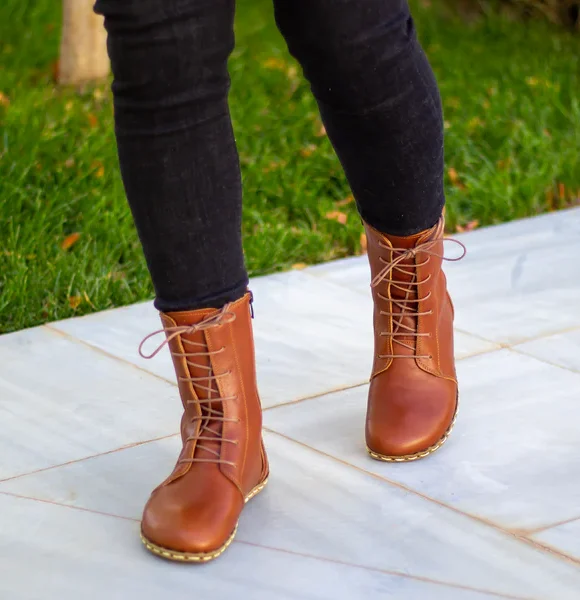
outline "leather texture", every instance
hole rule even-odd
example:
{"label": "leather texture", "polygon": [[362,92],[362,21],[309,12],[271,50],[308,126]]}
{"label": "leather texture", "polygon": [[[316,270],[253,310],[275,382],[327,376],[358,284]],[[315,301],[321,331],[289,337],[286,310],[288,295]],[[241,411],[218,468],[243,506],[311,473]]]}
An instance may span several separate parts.
{"label": "leather texture", "polygon": [[142,535],[150,542],[162,548],[195,555],[216,552],[230,542],[246,500],[268,477],[268,463],[262,440],[262,413],[257,389],[250,307],[251,297],[250,293],[221,310],[208,309],[160,314],[172,356],[184,409],[181,425],[183,447],[174,471],[152,494],[145,508],[142,521]]}
{"label": "leather texture", "polygon": [[373,282],[375,353],[369,393],[366,426],[366,439],[371,455],[384,460],[413,460],[434,451],[446,438],[453,423],[457,408],[457,383],[454,359],[453,328],[454,311],[447,289],[446,279],[441,267],[443,258],[443,219],[433,228],[410,237],[399,237],[382,234],[365,223],[368,244],[368,254]]}

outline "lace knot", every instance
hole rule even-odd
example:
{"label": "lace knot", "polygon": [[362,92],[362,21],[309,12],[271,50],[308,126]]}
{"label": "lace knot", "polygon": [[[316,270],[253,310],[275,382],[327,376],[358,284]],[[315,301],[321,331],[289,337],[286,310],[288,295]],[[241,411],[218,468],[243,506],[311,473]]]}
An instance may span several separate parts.
{"label": "lace knot", "polygon": [[[138,351],[140,356],[145,359],[150,359],[154,357],[170,342],[175,338],[181,335],[190,335],[197,332],[220,326],[224,324],[233,322],[236,317],[234,313],[229,310],[229,305],[225,305],[220,311],[207,317],[198,323],[187,325],[178,325],[157,330],[144,337],[139,346]],[[147,355],[142,351],[146,341],[162,333],[166,335],[165,339],[157,346],[153,352]]]}

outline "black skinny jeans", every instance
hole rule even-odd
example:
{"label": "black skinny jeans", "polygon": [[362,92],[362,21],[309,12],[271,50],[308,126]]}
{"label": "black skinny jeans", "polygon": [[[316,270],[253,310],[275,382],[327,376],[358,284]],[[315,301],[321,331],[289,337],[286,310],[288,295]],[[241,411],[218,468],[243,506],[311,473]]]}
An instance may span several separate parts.
{"label": "black skinny jeans", "polygon": [[[156,291],[156,307],[164,311],[223,305],[244,295],[248,280],[243,258],[241,234],[242,192],[238,157],[228,107],[229,76],[226,65],[234,44],[233,24],[235,0],[97,0],[95,10],[105,16],[114,81],[113,86],[117,142],[123,182]],[[381,232],[408,236],[436,224],[444,205],[442,112],[438,89],[431,68],[417,40],[406,0],[274,0],[277,23],[294,57],[300,62],[317,101],[325,127],[343,166],[362,218]]]}

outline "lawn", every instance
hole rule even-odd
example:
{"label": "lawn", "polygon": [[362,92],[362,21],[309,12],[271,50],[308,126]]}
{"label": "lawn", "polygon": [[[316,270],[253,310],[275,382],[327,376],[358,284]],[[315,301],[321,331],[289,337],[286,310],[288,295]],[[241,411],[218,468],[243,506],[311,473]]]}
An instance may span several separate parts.
{"label": "lawn", "polygon": [[[124,197],[116,159],[108,83],[78,91],[54,87],[53,73],[58,51],[60,2],[56,0],[1,0],[0,15],[0,333],[151,298],[152,289]],[[440,80],[446,118],[448,225],[450,231],[532,215],[578,203],[580,180],[580,39],[539,22],[523,26],[492,15],[466,23],[447,13],[436,2],[415,4],[418,31]],[[361,226],[345,180],[320,123],[314,101],[274,26],[269,3],[261,0],[239,0],[237,26],[238,46],[230,64],[233,80],[232,107],[242,163],[245,189],[244,230],[248,268],[252,276],[361,253]]]}

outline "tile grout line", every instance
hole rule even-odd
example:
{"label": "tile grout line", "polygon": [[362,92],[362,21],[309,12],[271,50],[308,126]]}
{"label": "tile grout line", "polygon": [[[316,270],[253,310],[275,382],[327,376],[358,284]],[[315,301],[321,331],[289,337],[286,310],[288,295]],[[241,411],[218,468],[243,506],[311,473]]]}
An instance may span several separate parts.
{"label": "tile grout line", "polygon": [[342,387],[320,392],[310,396],[306,396],[293,400],[288,401],[263,408],[262,412],[270,411],[278,408],[290,406],[310,400],[315,400],[325,396],[350,390],[365,386],[369,384],[369,380],[364,380],[363,382],[346,385]]}
{"label": "tile grout line", "polygon": [[32,501],[68,509],[70,509],[97,515],[134,522],[139,522],[139,520],[134,518],[115,514],[88,508],[63,503],[44,498],[37,498],[11,492],[0,491],[0,495],[19,499]]}
{"label": "tile grout line", "polygon": [[[248,546],[300,557],[364,570],[440,586],[487,594],[499,598],[503,598],[507,600],[532,600],[532,599],[469,586],[457,583],[432,579],[424,576],[411,574],[399,571],[380,568],[317,555],[246,541],[239,539],[234,539],[233,544]],[[0,495],[30,501],[101,516],[128,521],[132,523],[140,523],[141,519],[130,517],[63,503],[47,499],[37,498],[9,492],[0,491]],[[151,560],[156,560],[153,556]]]}
{"label": "tile grout line", "polygon": [[537,341],[546,338],[573,332],[580,331],[580,325],[574,325],[574,326],[549,332],[549,333],[536,336],[510,345],[510,347],[514,347],[525,344],[525,343]]}
{"label": "tile grout line", "polygon": [[[319,399],[325,396],[362,387],[369,385],[370,381],[367,379],[358,383],[346,385],[342,387],[333,388],[311,395],[273,405],[263,408],[263,412],[289,406],[311,400]],[[466,355],[456,359],[456,363],[473,358],[507,349],[498,345],[498,347],[485,350],[477,351],[471,354]]]}
{"label": "tile grout line", "polygon": [[143,445],[179,436],[179,432],[132,443],[114,449],[75,459],[62,463],[11,476],[6,478],[0,479],[0,492],[3,483],[45,472],[51,470],[60,468],[108,455],[127,450]]}
{"label": "tile grout line", "polygon": [[538,534],[549,530],[555,528],[572,523],[576,521],[580,521],[580,516],[570,518],[548,525],[540,527],[527,530],[525,532],[523,535],[532,537]]}
{"label": "tile grout line", "polygon": [[561,329],[555,330],[518,341],[513,343],[509,342],[503,342],[483,337],[479,334],[471,332],[460,327],[454,327],[454,331],[464,334],[495,345],[497,350],[502,349],[513,349],[530,342],[533,342],[560,335],[573,332],[580,330],[580,326],[574,324],[574,326]]}
{"label": "tile grout line", "polygon": [[[181,435],[178,432],[162,436],[136,442],[105,451],[49,466],[0,479],[0,486],[6,482],[51,470],[118,452],[142,445]],[[362,382],[338,388],[325,391],[309,396],[304,397],[263,408],[261,412],[265,412],[298,404],[311,400],[317,400],[334,394],[359,388],[368,385],[370,381],[366,380]],[[463,357],[457,361],[464,360],[485,354],[490,354],[498,351],[502,349],[510,350],[510,348],[498,348],[484,351]],[[73,338],[73,340],[101,352],[109,357],[109,354],[80,340]],[[68,335],[57,330],[56,333],[69,339]],[[280,433],[265,427],[264,429],[273,433]],[[131,363],[127,363],[141,370],[142,369]],[[128,362],[123,359],[116,359],[122,362]],[[545,527],[545,529],[550,529],[552,525]],[[145,371],[147,373],[157,377],[156,375]],[[169,381],[162,378],[158,377],[164,381]],[[529,535],[528,531],[523,535]],[[536,357],[530,355],[531,359]],[[531,534],[535,533],[534,529]]]}
{"label": "tile grout line", "polygon": [[154,377],[177,388],[177,384],[173,381],[146,369],[128,360],[110,353],[102,348],[77,337],[71,335],[55,327],[51,323],[40,326],[49,330],[53,333],[62,337],[70,341],[81,345],[109,358],[124,364],[138,370],[143,373]]}
{"label": "tile grout line", "polygon": [[568,561],[577,566],[580,566],[580,558],[575,557],[567,554],[561,550],[550,545],[528,537],[524,535],[516,534],[516,538],[525,543],[541,551],[561,559]]}
{"label": "tile grout line", "polygon": [[[175,387],[179,386],[172,380],[164,377],[146,369],[124,358],[115,355],[98,346],[84,340],[76,337],[55,327],[50,323],[39,326],[45,329],[72,342],[83,346],[102,355],[143,372]],[[305,396],[285,402],[263,408],[263,411],[266,411],[322,397],[331,394],[349,390],[369,384],[369,380],[365,379],[364,381],[335,388],[331,388],[314,394]],[[503,348],[496,344],[498,347],[474,352],[456,359],[457,362],[481,355],[495,352]],[[489,341],[482,338],[480,339],[483,341]]]}
{"label": "tile grout line", "polygon": [[287,549],[280,548],[238,540],[238,543],[270,550],[277,551],[292,555],[331,563],[365,570],[422,582],[430,584],[481,593],[511,600],[531,600],[531,599],[518,596],[514,596],[500,592],[476,588],[458,583],[436,580],[420,575],[414,575],[399,571],[379,568],[356,563],[351,563],[337,559],[310,554]]}
{"label": "tile grout line", "polygon": [[[349,467],[394,486],[467,517],[473,519],[531,545],[563,557],[574,562],[580,561],[547,545],[532,538],[537,534],[572,522],[580,520],[580,516],[573,517],[568,519],[530,530],[519,530],[519,533],[505,528],[493,522],[456,508],[396,481],[369,471],[361,467],[317,449],[296,439],[268,427],[264,426],[263,430],[281,437]],[[8,495],[42,501],[44,500],[16,494],[2,490],[2,484],[23,478],[105,456],[144,445],[180,436],[179,432],[129,444],[114,449],[31,471],[0,479],[0,494]],[[79,508],[70,505],[55,503],[62,506],[73,508]],[[301,401],[295,401],[279,406],[285,406]],[[115,514],[101,513],[110,516],[120,516]],[[89,509],[82,509],[91,512],[99,512]]]}
{"label": "tile grout line", "polygon": [[[527,352],[518,349],[518,346],[550,337],[580,330],[579,326],[560,330],[525,340],[512,345],[508,343],[494,341],[460,328],[454,328],[455,331],[494,345],[496,347],[478,351],[455,359],[456,363],[472,358],[503,350],[510,350],[518,354],[530,357],[549,365],[580,374],[579,370],[554,363]],[[177,384],[173,380],[164,377],[146,369],[128,360],[110,353],[102,348],[67,333],[55,327],[50,323],[39,326],[73,342],[77,343],[112,359],[134,368],[146,374],[159,379],[177,388]],[[330,389],[310,396],[306,396],[279,404],[267,407],[262,410],[269,410],[279,407],[318,398],[324,395],[347,390],[368,384],[368,379],[363,382]]]}
{"label": "tile grout line", "polygon": [[548,365],[554,367],[576,374],[580,374],[580,370],[553,362],[530,353],[520,350],[516,347],[511,347],[507,349],[517,354],[531,358]]}
{"label": "tile grout line", "polygon": [[427,495],[406,485],[365,469],[340,458],[334,456],[280,432],[265,426],[264,430],[297,444],[318,454],[367,475],[396,487],[455,513],[476,521],[527,545],[550,553],[562,559],[576,564],[580,564],[580,559],[577,559],[551,547],[545,545],[514,531],[507,529],[496,523],[479,516],[466,512],[456,507],[449,505],[442,501]]}

